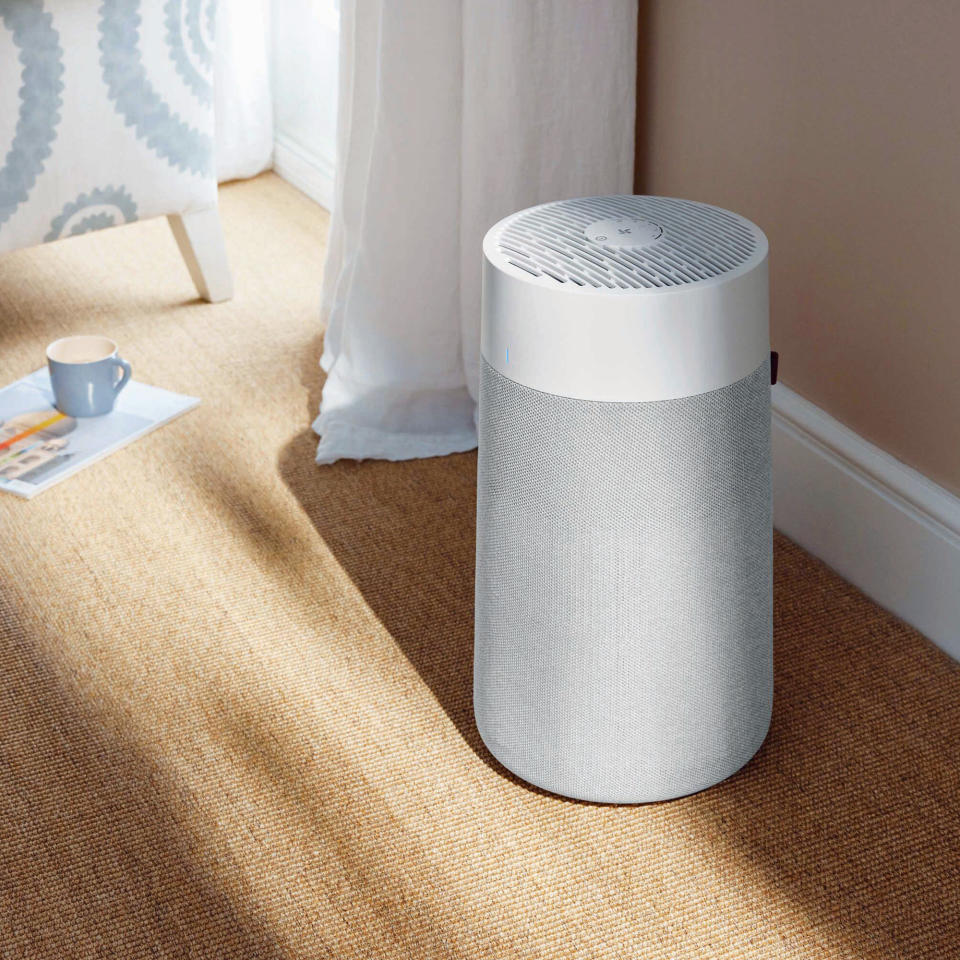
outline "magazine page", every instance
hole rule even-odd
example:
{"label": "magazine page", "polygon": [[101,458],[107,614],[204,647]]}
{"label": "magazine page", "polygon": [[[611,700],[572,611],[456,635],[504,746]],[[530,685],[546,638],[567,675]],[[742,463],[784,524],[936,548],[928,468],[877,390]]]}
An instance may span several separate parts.
{"label": "magazine page", "polygon": [[64,415],[54,408],[48,368],[42,368],[0,390],[0,489],[28,499],[199,404],[199,398],[179,394],[132,380],[119,394],[113,411],[102,416],[76,418]]}

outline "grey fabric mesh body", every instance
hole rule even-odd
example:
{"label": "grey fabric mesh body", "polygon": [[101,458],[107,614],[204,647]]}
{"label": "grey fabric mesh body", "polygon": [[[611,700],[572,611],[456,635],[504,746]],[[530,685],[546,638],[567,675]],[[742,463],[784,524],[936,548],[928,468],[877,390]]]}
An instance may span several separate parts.
{"label": "grey fabric mesh body", "polygon": [[674,400],[631,403],[575,400],[528,389],[482,364],[478,485],[474,706],[479,731],[490,750],[510,771],[547,790],[586,800],[629,803],[666,799],[698,791],[727,777],[750,759],[767,735],[772,705],[772,524],[769,363],[723,389]]}

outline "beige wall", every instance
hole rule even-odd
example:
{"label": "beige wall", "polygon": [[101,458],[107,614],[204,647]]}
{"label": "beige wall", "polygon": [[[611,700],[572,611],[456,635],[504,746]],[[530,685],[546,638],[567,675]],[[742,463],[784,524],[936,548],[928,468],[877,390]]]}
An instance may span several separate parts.
{"label": "beige wall", "polygon": [[745,214],[766,230],[771,243],[772,339],[781,356],[781,380],[871,441],[955,492],[960,493],[960,1],[892,0],[641,0],[637,190],[709,201]]}

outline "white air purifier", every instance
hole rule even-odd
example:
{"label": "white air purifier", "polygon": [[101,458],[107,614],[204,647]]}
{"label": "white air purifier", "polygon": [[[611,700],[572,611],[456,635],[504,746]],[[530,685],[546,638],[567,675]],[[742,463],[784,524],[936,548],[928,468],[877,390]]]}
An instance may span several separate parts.
{"label": "white air purifier", "polygon": [[649,196],[609,196],[550,203],[513,214],[485,235],[479,428],[474,705],[478,730],[494,757],[521,778],[548,791],[584,800],[617,803],[658,801],[700,791],[730,776],[755,754],[768,731],[772,704],[772,524],[767,240],[759,227],[735,214],[703,203]]}

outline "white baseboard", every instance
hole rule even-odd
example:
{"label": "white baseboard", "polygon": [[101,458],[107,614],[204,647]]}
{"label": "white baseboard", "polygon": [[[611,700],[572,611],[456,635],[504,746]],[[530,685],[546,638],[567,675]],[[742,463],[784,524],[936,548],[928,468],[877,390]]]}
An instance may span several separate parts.
{"label": "white baseboard", "polygon": [[296,141],[278,132],[275,137],[273,169],[277,174],[328,210],[332,208],[334,193],[334,164],[327,158],[317,155]]}
{"label": "white baseboard", "polygon": [[773,390],[774,525],[877,602],[923,633],[954,658],[960,659],[960,499],[873,445],[780,383]]}

